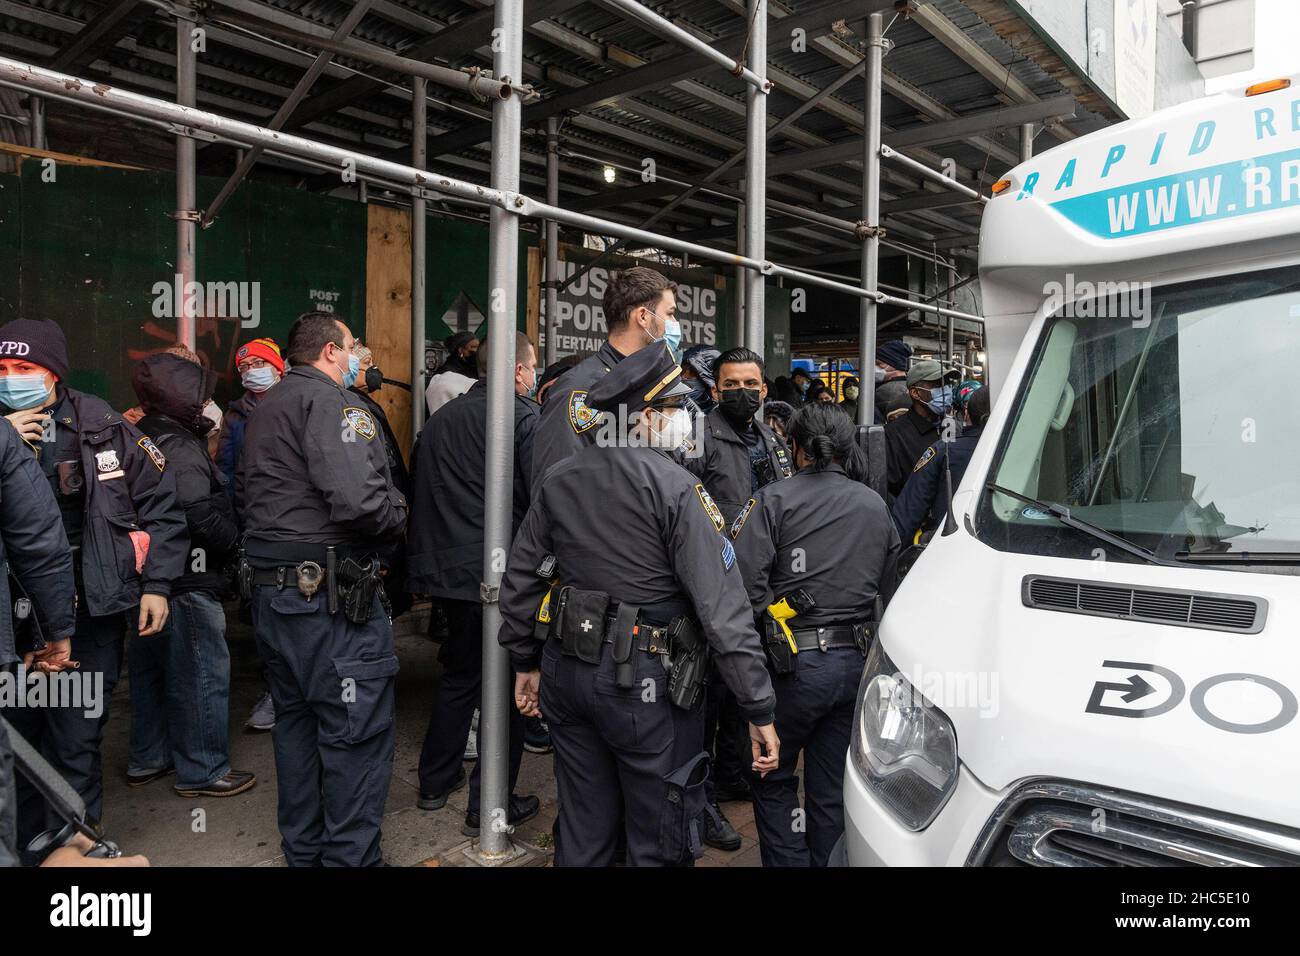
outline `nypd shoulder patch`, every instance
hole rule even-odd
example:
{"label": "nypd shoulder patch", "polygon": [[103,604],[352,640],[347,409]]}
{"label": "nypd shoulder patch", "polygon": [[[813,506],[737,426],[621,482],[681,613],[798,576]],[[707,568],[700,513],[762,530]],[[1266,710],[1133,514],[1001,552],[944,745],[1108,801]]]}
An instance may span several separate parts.
{"label": "nypd shoulder patch", "polygon": [[148,455],[159,471],[163,471],[166,464],[166,459],[164,455],[161,451],[151,439],[147,437],[142,437],[137,441],[137,445]]}
{"label": "nypd shoulder patch", "polygon": [[568,407],[569,416],[572,428],[576,434],[583,434],[596,424],[599,415],[585,403],[587,390],[575,390],[570,393]]}
{"label": "nypd shoulder patch", "polygon": [[703,508],[718,532],[722,532],[725,526],[725,520],[720,510],[702,484],[696,484],[695,489]]}
{"label": "nypd shoulder patch", "polygon": [[348,427],[357,435],[368,441],[372,440],[377,433],[377,427],[373,418],[366,409],[352,406],[348,406],[343,409],[344,424]]}
{"label": "nypd shoulder patch", "polygon": [[733,539],[737,537],[744,525],[749,514],[756,502],[756,498],[750,498],[737,515],[729,530],[729,534]]}
{"label": "nypd shoulder patch", "polygon": [[914,472],[920,472],[936,455],[936,450],[934,446],[929,446],[917,462],[914,468]]}
{"label": "nypd shoulder patch", "polygon": [[724,571],[730,571],[735,562],[735,553],[734,548],[730,540],[724,539],[722,551],[722,562],[724,567]]}

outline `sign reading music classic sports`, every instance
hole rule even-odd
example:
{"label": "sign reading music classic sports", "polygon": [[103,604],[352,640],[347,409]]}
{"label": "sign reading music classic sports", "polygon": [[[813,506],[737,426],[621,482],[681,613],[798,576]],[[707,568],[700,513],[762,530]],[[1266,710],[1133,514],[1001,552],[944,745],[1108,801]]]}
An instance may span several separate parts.
{"label": "sign reading music classic sports", "polygon": [[[688,270],[658,265],[652,261],[620,256],[605,256],[594,266],[562,290],[557,297],[557,355],[561,357],[573,354],[587,355],[597,350],[606,338],[607,329],[602,300],[613,272],[639,265],[654,268],[678,284],[676,296],[676,315],[683,329],[683,348],[698,344],[715,346],[719,340],[719,317],[725,315],[724,302],[728,302],[725,278],[709,270],[697,268]],[[560,246],[561,279],[568,280],[584,265],[597,257],[597,252],[568,246]]]}

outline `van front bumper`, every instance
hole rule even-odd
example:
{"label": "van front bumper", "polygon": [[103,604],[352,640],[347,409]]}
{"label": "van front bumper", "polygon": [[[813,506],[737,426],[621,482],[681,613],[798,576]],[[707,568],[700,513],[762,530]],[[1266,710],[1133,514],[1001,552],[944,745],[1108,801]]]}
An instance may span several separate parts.
{"label": "van front bumper", "polygon": [[1000,793],[986,788],[960,765],[957,786],[934,821],[924,830],[916,832],[904,828],[870,792],[849,757],[846,763],[844,794],[845,844],[848,866],[962,866],[982,829],[1001,801]]}

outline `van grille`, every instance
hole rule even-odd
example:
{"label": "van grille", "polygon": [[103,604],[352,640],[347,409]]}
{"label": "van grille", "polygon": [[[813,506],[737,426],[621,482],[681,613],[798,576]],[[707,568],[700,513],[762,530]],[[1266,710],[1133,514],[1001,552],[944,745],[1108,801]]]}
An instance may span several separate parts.
{"label": "van grille", "polygon": [[1300,832],[1230,815],[1113,790],[1060,781],[1032,781],[1021,786],[999,806],[982,831],[966,862],[973,866],[1060,866],[1083,867],[1132,866],[1300,866]]}
{"label": "van grille", "polygon": [[1262,598],[1177,590],[1099,584],[1089,581],[1029,575],[1022,580],[1022,599],[1025,606],[1039,609],[1198,628],[1253,634],[1262,631],[1268,603]]}

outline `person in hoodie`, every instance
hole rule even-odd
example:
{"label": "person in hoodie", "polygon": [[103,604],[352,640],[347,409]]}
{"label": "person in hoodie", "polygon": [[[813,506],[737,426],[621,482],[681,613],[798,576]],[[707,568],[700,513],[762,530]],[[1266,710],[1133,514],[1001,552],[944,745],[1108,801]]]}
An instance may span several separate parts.
{"label": "person in hoodie", "polygon": [[234,501],[235,478],[240,455],[243,446],[246,423],[268,391],[279,382],[284,372],[284,363],[279,346],[272,338],[257,338],[239,347],[236,352],[236,368],[246,393],[231,404],[225,413],[216,455],[217,464],[226,482],[226,494]]}
{"label": "person in hoodie", "polygon": [[189,538],[189,563],[172,585],[171,614],[160,634],[134,642],[128,660],[133,713],[127,783],[136,787],[176,772],[175,793],[185,797],[228,797],[248,790],[256,783],[253,773],[230,769],[228,742],[230,659],[225,639],[225,618],[221,602],[227,579],[223,571],[235,548],[238,530],[222,477],[207,453],[206,436],[212,424],[203,411],[216,383],[211,372],[174,354],[161,353],[142,360],[133,371],[133,387],[145,412],[137,427],[166,455],[186,521]]}
{"label": "person in hoodie", "polygon": [[[161,632],[168,618],[172,583],[184,573],[187,561],[185,516],[176,499],[175,481],[162,450],[97,397],[67,386],[66,379],[71,367],[63,331],[54,321],[17,319],[0,326],[0,409],[29,444],[56,498],[73,555],[77,602],[71,658],[80,662],[79,673],[102,693],[103,706],[89,711],[83,706],[33,708],[11,721],[83,798],[89,815],[102,820],[102,739],[112,692],[118,680],[128,629],[145,639]],[[32,789],[20,780],[19,832],[27,838],[63,824],[54,810],[26,797]]]}

